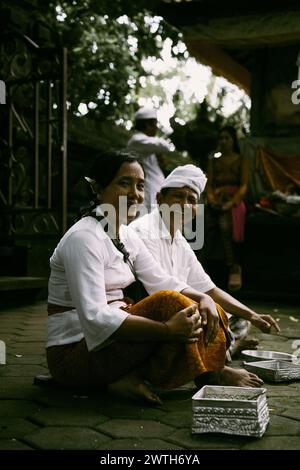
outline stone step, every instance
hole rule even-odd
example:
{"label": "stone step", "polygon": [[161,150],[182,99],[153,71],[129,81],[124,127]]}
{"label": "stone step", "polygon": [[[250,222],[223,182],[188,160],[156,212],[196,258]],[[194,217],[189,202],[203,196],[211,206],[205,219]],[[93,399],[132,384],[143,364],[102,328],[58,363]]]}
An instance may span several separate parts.
{"label": "stone step", "polygon": [[18,276],[0,276],[0,291],[10,291],[19,290],[38,289],[47,287],[48,278],[44,277],[40,277]]}

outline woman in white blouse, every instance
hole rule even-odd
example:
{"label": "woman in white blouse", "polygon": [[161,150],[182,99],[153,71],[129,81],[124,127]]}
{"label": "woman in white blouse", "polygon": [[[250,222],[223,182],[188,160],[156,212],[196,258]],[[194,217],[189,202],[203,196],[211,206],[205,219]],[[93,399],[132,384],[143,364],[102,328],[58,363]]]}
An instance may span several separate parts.
{"label": "woman in white blouse", "polygon": [[[47,348],[47,357],[49,369],[56,381],[64,386],[105,389],[112,393],[133,398],[142,398],[154,403],[160,403],[160,398],[149,388],[148,383],[164,388],[174,388],[194,379],[199,386],[205,383],[225,384],[241,386],[259,386],[262,382],[257,376],[241,369],[233,369],[225,366],[225,356],[228,345],[226,313],[209,296],[197,292],[181,281],[165,273],[148,252],[133,230],[123,224],[135,218],[138,205],[144,201],[144,171],[138,160],[128,153],[112,152],[99,157],[91,170],[89,179],[96,196],[96,201],[87,214],[66,232],[56,248],[50,260],[51,272],[49,282]],[[150,295],[135,305],[124,296],[123,290],[136,280],[140,280]],[[209,337],[202,335],[208,321],[211,333]]]}

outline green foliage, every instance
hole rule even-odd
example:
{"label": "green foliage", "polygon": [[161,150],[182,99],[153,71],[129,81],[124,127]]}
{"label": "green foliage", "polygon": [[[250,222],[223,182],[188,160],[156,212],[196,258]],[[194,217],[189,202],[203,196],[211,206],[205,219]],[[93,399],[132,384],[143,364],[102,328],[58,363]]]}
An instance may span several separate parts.
{"label": "green foliage", "polygon": [[[207,89],[194,66],[189,69],[191,60],[182,39],[182,34],[159,17],[148,11],[157,4],[157,0],[27,0],[20,6],[19,0],[3,0],[6,7],[12,11],[11,18],[17,21],[22,11],[22,18],[26,18],[33,28],[15,26],[26,33],[41,46],[49,46],[66,47],[68,51],[68,98],[70,115],[78,114],[78,107],[82,102],[87,106],[89,120],[125,123],[133,119],[133,114],[139,100],[152,101],[159,108],[164,106],[174,110],[177,121],[173,119],[172,126],[175,131],[174,141],[180,150],[188,150],[194,158],[199,155],[199,135],[211,133],[211,122],[217,127],[223,120],[222,102],[226,96],[226,89],[221,90],[217,99],[213,103],[210,98],[213,94],[215,77],[211,78]],[[167,60],[159,72],[153,72],[150,67],[143,68],[142,60],[150,57],[154,61],[159,58],[164,62],[163,47],[168,41],[169,49]],[[241,108],[227,119],[231,123],[247,122],[247,109],[242,103]],[[207,113],[200,126],[197,120],[197,108],[205,96],[208,104]],[[199,84],[196,92],[193,84],[197,79]],[[171,132],[170,126],[165,126],[162,131]],[[184,131],[182,127],[183,123],[188,124]],[[185,132],[186,142],[181,142]],[[174,89],[174,79],[177,84]]]}
{"label": "green foliage", "polygon": [[41,1],[41,18],[47,22],[53,33],[53,43],[68,48],[68,99],[70,103],[70,110],[76,112],[80,103],[84,103],[88,106],[91,117],[111,119],[115,120],[119,118],[128,119],[132,118],[136,96],[139,86],[138,76],[145,73],[142,68],[141,61],[144,57],[150,56],[159,57],[163,39],[170,36],[176,44],[180,37],[178,31],[169,25],[161,17],[153,17],[147,10],[154,2],[142,0],[135,1],[125,0],[97,0],[51,1]]}

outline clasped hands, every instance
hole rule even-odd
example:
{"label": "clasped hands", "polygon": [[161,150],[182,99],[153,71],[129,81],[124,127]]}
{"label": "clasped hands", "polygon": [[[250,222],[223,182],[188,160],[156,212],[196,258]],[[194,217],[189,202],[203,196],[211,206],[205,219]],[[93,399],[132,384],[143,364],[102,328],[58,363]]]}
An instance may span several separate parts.
{"label": "clasped hands", "polygon": [[170,333],[170,339],[190,343],[197,342],[201,333],[204,332],[204,342],[206,346],[213,341],[218,333],[219,325],[219,316],[214,302],[209,296],[205,295],[198,305],[192,305],[178,312],[174,315],[166,322],[165,322],[169,329]]}

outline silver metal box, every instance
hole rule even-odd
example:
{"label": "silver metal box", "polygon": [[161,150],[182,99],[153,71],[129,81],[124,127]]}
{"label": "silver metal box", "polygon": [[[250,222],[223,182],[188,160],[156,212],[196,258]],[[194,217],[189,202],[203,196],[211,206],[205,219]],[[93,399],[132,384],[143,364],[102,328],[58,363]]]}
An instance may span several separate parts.
{"label": "silver metal box", "polygon": [[270,361],[244,362],[245,369],[258,375],[262,379],[267,381],[276,382],[287,381],[300,380],[300,364],[294,364],[293,362],[280,360],[272,360]]}
{"label": "silver metal box", "polygon": [[222,433],[234,435],[261,437],[265,431],[269,421],[269,413],[266,396],[266,388],[253,388],[222,386],[203,386],[192,398],[192,405],[193,409],[192,422],[192,433]]}

